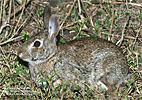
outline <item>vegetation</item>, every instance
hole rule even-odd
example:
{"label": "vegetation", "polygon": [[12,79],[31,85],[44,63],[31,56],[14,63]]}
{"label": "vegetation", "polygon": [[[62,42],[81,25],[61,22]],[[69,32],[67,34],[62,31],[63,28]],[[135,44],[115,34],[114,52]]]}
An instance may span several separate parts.
{"label": "vegetation", "polygon": [[117,0],[102,0],[103,2],[96,0],[61,0],[51,0],[50,5],[53,5],[52,9],[53,13],[59,14],[60,20],[60,27],[61,25],[60,34],[60,38],[59,42],[64,43],[70,40],[89,36],[97,38],[104,38],[115,43],[123,49],[123,52],[126,56],[131,75],[131,78],[127,80],[125,85],[108,93],[108,92],[94,88],[86,87],[85,89],[81,89],[78,85],[74,85],[74,87],[70,87],[66,81],[61,85],[55,88],[50,82],[52,79],[52,75],[46,79],[41,81],[47,81],[48,85],[41,87],[36,86],[30,79],[29,70],[27,66],[21,65],[17,57],[17,48],[32,35],[38,32],[43,29],[43,10],[44,6],[48,5],[47,0],[0,0],[0,56],[0,99],[24,99],[28,100],[35,99],[66,100],[82,99],[87,100],[113,100],[111,99],[140,100],[142,97],[142,30],[141,26],[142,20],[142,1],[140,0],[129,2],[125,2],[125,0],[120,0],[123,2],[117,2]]}

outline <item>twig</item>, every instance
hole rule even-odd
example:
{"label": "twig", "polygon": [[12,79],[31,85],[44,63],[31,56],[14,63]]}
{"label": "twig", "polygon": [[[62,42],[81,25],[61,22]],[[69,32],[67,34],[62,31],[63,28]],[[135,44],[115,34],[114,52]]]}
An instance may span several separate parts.
{"label": "twig", "polygon": [[[14,15],[17,14],[19,11],[21,11],[23,7],[25,7],[26,4],[28,4],[30,2],[30,0],[25,0],[25,2],[20,6],[11,15],[12,18]],[[25,3],[27,3],[25,4]],[[27,1],[27,2],[26,2]]]}
{"label": "twig", "polygon": [[74,0],[73,5],[72,4],[71,8],[67,14],[65,18],[60,26],[60,30],[61,29],[66,20],[70,14],[75,4],[76,0]]}
{"label": "twig", "polygon": [[[139,53],[137,52],[135,52],[136,56],[137,65],[137,69],[139,69],[139,58],[138,60]],[[141,26],[139,29],[139,30],[136,35],[135,40],[133,44],[133,46],[136,42],[138,38],[139,34],[141,30]]]}
{"label": "twig", "polygon": [[[8,14],[5,19],[5,22],[2,24],[6,23],[4,24],[10,23],[10,17],[12,6],[12,0],[9,2],[9,9]],[[6,31],[4,35],[4,36],[1,41],[2,41],[7,38],[9,31],[7,28]]]}
{"label": "twig", "polygon": [[22,74],[20,74],[18,75],[26,81],[26,83],[29,82],[31,82],[25,78]]}
{"label": "twig", "polygon": [[94,25],[92,20],[92,16],[90,16],[90,15],[86,9],[82,0],[81,1],[83,10],[84,10],[87,16],[87,18],[89,21],[91,25],[91,27],[90,25],[92,31],[94,29]]}
{"label": "twig", "polygon": [[[22,38],[23,36],[19,36],[19,37],[14,38],[16,34],[16,36],[21,28],[24,24],[31,17],[31,14],[30,13],[26,20],[20,26],[18,25],[19,24],[22,18],[22,16],[24,12],[25,6],[24,6],[21,14],[20,16],[19,19],[15,27],[14,30],[9,33],[9,35],[7,36],[8,40],[5,41],[4,42],[1,41],[0,46],[20,38]],[[24,3],[26,5],[26,1]],[[1,29],[4,27],[1,27]],[[17,29],[17,27],[19,28]],[[11,36],[11,34],[13,35]],[[13,33],[13,34],[12,33]],[[11,37],[10,36],[11,36]],[[9,37],[10,37],[10,38]]]}
{"label": "twig", "polygon": [[18,39],[23,37],[24,36],[20,36],[15,38],[12,38],[17,34],[20,29],[29,18],[30,16],[22,23],[22,25],[17,29],[17,33],[14,33],[15,35],[12,35],[8,40],[1,43],[0,42],[0,46],[10,42]]}
{"label": "twig", "polygon": [[[135,40],[135,37],[128,36],[124,36],[124,38],[131,39]],[[115,35],[113,36],[120,37],[120,35],[119,35]],[[109,35],[104,33],[101,34]],[[112,34],[110,35],[111,36],[112,36]]]}
{"label": "twig", "polygon": [[139,34],[141,30],[141,27],[140,27],[136,35],[134,43],[135,44],[138,38]]}
{"label": "twig", "polygon": [[6,19],[6,13],[5,8],[6,4],[6,0],[4,0],[3,5],[2,3],[3,8],[2,6],[3,10],[2,11],[2,25],[4,21],[5,23]]}
{"label": "twig", "polygon": [[[79,13],[80,18],[81,18],[80,22],[83,22],[84,20],[83,14],[82,16],[81,14],[81,8],[82,10],[80,2],[82,1],[78,0]],[[74,39],[78,36],[79,36],[80,33],[83,27],[79,27],[79,31],[77,35],[72,39]],[[77,20],[77,22],[78,22],[78,21]],[[84,26],[84,25],[83,24],[83,26]]]}
{"label": "twig", "polygon": [[135,52],[137,65],[137,69],[139,70],[139,58],[138,60],[139,53],[137,52]]}
{"label": "twig", "polygon": [[141,4],[139,3],[140,4],[136,3],[127,3],[130,5],[135,6],[142,7],[142,2]]}
{"label": "twig", "polygon": [[2,31],[4,28],[10,26],[8,27],[12,27],[8,24],[5,24],[8,22],[5,22],[0,28],[0,33],[1,35]]}
{"label": "twig", "polygon": [[121,45],[124,38],[124,34],[127,23],[129,19],[129,16],[127,16],[127,18],[124,24],[124,26],[122,32],[121,39],[115,44],[118,45],[119,43],[119,47]]}
{"label": "twig", "polygon": [[78,4],[79,10],[79,14],[81,14],[81,7],[80,0],[78,0]]}
{"label": "twig", "polygon": [[104,4],[108,3],[113,4],[124,4],[126,2],[114,2],[110,1],[106,0],[108,1],[91,1],[92,4]]}
{"label": "twig", "polygon": [[[91,1],[92,4],[107,4],[105,3],[114,4],[125,4],[125,2],[118,2],[106,1]],[[134,6],[142,7],[142,4],[138,3],[140,4],[136,3],[130,3],[132,2],[126,4],[128,4]]]}
{"label": "twig", "polygon": [[12,0],[10,0],[9,6],[10,4],[9,9],[7,21],[9,23],[10,23],[10,19],[12,7]]}
{"label": "twig", "polygon": [[[22,15],[23,15],[26,3],[26,0],[25,1],[22,7],[23,8],[20,16],[15,28],[14,29],[13,33],[15,34],[11,36],[13,37],[11,37],[12,39],[15,35],[16,34],[17,34],[19,30],[16,31],[17,28],[19,23],[20,23],[21,19],[22,19]],[[19,27],[18,29],[20,29]]]}
{"label": "twig", "polygon": [[63,26],[62,29],[66,28],[67,29],[72,29],[67,27],[70,27],[79,22],[81,22],[81,20],[78,20],[74,22],[66,25],[67,26]]}
{"label": "twig", "polygon": [[24,37],[22,36],[18,36],[20,37],[11,38],[4,42],[0,43],[0,47],[1,46],[10,42],[18,39]]}
{"label": "twig", "polygon": [[[114,21],[114,5],[112,5],[112,13],[111,24],[109,32],[109,34],[112,34],[113,23]],[[114,42],[113,38],[115,37],[112,37],[112,41]],[[112,36],[113,36],[114,35],[112,35]],[[109,38],[110,38],[110,37],[109,36]]]}
{"label": "twig", "polygon": [[71,12],[73,8],[76,1],[77,0],[74,0],[73,5],[72,4],[71,8],[67,14],[67,15],[60,26],[60,30],[67,19]]}
{"label": "twig", "polygon": [[6,56],[1,46],[0,47],[0,48],[3,54],[2,57],[9,69],[11,74],[13,74],[13,72],[12,72],[8,62],[6,59]]}
{"label": "twig", "polygon": [[88,4],[92,6],[93,4],[89,1],[88,0],[86,1],[83,0],[83,2]]}
{"label": "twig", "polygon": [[3,0],[1,0],[1,5],[0,10],[1,8],[0,15],[0,23],[2,20],[2,13],[3,7],[2,9]]}
{"label": "twig", "polygon": [[23,0],[15,0],[20,4],[24,3],[23,2]]}

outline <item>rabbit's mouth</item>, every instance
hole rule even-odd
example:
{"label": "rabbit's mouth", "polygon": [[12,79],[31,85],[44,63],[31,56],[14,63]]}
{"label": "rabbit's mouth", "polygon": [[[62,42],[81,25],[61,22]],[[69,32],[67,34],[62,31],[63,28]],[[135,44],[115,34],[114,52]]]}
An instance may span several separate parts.
{"label": "rabbit's mouth", "polygon": [[29,63],[35,64],[39,64],[45,62],[54,57],[55,57],[56,53],[53,53],[49,55],[39,59],[40,58],[35,58],[31,57],[31,59],[32,60],[26,59],[30,61]]}
{"label": "rabbit's mouth", "polygon": [[19,58],[23,60],[24,61],[28,62],[30,64],[38,64],[42,63],[46,61],[45,59],[36,59],[31,57],[29,58],[24,58],[24,59],[19,56]]}
{"label": "rabbit's mouth", "polygon": [[31,58],[31,62],[28,63],[38,64],[42,63],[46,61],[46,58],[37,59],[33,58]]}

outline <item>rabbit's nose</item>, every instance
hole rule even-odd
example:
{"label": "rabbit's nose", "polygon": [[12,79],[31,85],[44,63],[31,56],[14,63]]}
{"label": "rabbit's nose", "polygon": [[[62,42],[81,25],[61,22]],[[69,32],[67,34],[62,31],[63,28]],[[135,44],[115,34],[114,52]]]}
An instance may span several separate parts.
{"label": "rabbit's nose", "polygon": [[19,56],[21,59],[23,57],[23,53],[19,53],[18,57]]}

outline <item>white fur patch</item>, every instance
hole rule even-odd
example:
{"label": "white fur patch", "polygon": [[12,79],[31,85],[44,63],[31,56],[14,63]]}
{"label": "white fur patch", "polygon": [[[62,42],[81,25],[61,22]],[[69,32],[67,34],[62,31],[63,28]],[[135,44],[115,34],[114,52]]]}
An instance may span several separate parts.
{"label": "white fur patch", "polygon": [[100,81],[97,82],[97,88],[99,86],[103,89],[108,90],[107,86],[103,83]]}
{"label": "white fur patch", "polygon": [[40,60],[32,61],[29,63],[38,64],[42,63],[46,61],[46,59],[44,60]]}
{"label": "white fur patch", "polygon": [[93,70],[89,76],[88,82],[92,84],[93,83],[94,83],[95,76],[95,72]]}
{"label": "white fur patch", "polygon": [[30,58],[26,58],[28,59],[23,59],[23,60],[28,62],[31,63],[32,62]]}

